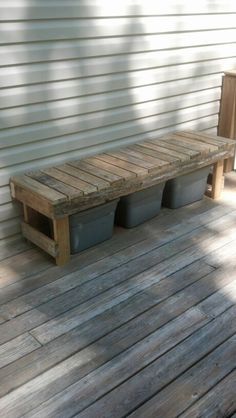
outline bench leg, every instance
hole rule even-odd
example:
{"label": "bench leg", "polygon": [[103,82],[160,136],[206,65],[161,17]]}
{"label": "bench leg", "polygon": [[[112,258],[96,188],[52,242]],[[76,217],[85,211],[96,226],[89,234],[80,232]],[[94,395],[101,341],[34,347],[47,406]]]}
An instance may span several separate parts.
{"label": "bench leg", "polygon": [[69,261],[70,257],[70,247],[69,226],[69,218],[70,217],[66,216],[64,218],[56,219],[53,220],[53,224],[54,238],[58,246],[58,255],[56,258],[56,263],[59,267],[65,264]]}
{"label": "bench leg", "polygon": [[212,190],[211,195],[212,199],[216,199],[220,197],[222,187],[222,183],[224,166],[224,160],[220,160],[214,164],[213,170],[212,185]]}

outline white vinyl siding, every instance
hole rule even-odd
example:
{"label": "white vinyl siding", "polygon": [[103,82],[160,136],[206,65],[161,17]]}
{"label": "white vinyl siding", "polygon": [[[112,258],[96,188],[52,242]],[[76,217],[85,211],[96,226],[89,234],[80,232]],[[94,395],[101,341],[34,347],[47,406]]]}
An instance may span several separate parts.
{"label": "white vinyl siding", "polygon": [[11,201],[8,185],[10,175],[84,156],[148,138],[153,138],[174,130],[191,128],[216,132],[218,117],[223,72],[236,67],[236,1],[200,0],[194,3],[187,0],[167,0],[163,2],[151,0],[122,0],[115,2],[108,0],[1,0],[0,5],[0,240],[19,232],[19,210]]}

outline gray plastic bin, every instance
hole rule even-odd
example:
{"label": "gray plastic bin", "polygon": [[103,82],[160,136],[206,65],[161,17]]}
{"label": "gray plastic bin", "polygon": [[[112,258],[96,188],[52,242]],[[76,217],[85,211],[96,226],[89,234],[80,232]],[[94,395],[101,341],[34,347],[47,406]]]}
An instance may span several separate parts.
{"label": "gray plastic bin", "polygon": [[129,195],[121,198],[117,208],[115,223],[126,228],[131,228],[136,226],[150,219],[155,216],[159,213],[161,207],[162,195],[165,183],[162,183],[149,188]]}
{"label": "gray plastic bin", "polygon": [[210,171],[210,166],[208,166],[185,175],[167,181],[163,194],[163,200],[162,205],[171,208],[177,208],[194,202],[203,198],[204,193],[206,189],[207,178]]}
{"label": "gray plastic bin", "polygon": [[111,238],[113,230],[114,223],[114,219],[116,207],[119,199],[117,199],[103,205],[98,206],[87,210],[70,216],[69,222],[70,224],[70,237],[71,253],[74,254],[97,244]]}

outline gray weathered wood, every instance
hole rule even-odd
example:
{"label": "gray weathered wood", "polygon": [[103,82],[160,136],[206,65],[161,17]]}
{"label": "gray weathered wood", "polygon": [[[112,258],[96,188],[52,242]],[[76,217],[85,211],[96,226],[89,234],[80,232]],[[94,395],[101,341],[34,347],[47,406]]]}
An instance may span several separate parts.
{"label": "gray weathered wood", "polygon": [[[183,342],[163,356],[156,360],[122,384],[76,416],[81,418],[93,417],[96,410],[96,416],[101,417],[120,417],[130,412],[148,399],[173,379],[207,354],[217,345],[223,342],[227,338],[230,338],[235,332],[236,324],[231,323],[236,311],[234,307],[220,317],[206,325]],[[113,370],[109,370],[113,373],[112,379],[121,377],[121,364],[116,360]],[[103,369],[97,371],[97,381],[100,380],[100,385],[97,387],[102,387],[102,383],[106,379]],[[126,362],[126,369],[122,368],[122,380],[124,377],[124,370],[128,375],[128,367],[130,375],[133,367],[132,360],[127,364]],[[233,338],[229,347],[235,349],[235,342]],[[226,337],[222,338],[224,332]],[[231,368],[232,366],[232,356],[231,358]],[[142,390],[137,390],[141,386]],[[92,378],[89,375],[87,379]],[[228,328],[227,332],[225,327]]]}
{"label": "gray weathered wood", "polygon": [[236,371],[234,371],[223,379],[215,386],[204,396],[199,400],[191,407],[187,411],[180,415],[181,418],[197,418],[201,416],[206,416],[209,418],[218,418],[225,412],[232,418],[236,416],[231,414],[235,411],[236,407],[236,399],[235,395],[236,391]]}
{"label": "gray weathered wood", "polygon": [[[231,372],[234,367],[234,361],[236,357],[236,341],[234,337],[229,339],[204,358],[160,392],[147,402],[131,415],[133,417],[151,417],[162,416],[166,418],[170,418],[174,416],[178,416],[195,402],[222,379],[226,377]],[[234,386],[236,389],[236,382],[234,382]]]}
{"label": "gray weathered wood", "polygon": [[40,347],[41,347],[40,343],[36,340],[30,334],[26,333],[27,334],[23,334],[16,338],[4,344],[0,345],[0,368],[4,367],[9,364],[24,356]]}

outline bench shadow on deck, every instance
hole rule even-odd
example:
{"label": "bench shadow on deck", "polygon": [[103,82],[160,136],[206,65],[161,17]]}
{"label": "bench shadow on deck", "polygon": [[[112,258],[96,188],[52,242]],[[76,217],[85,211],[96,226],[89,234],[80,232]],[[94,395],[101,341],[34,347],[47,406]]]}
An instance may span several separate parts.
{"label": "bench shadow on deck", "polygon": [[221,200],[215,201],[206,198],[202,201],[175,211],[163,209],[158,217],[132,230],[117,228],[111,240],[73,257],[70,263],[62,268],[53,265],[51,259],[37,249],[18,242],[12,242],[2,252],[0,267],[0,403],[1,417],[62,417],[162,417],[232,417],[236,410],[236,375],[235,370],[236,348],[236,306],[236,172],[227,176],[226,188]]}

